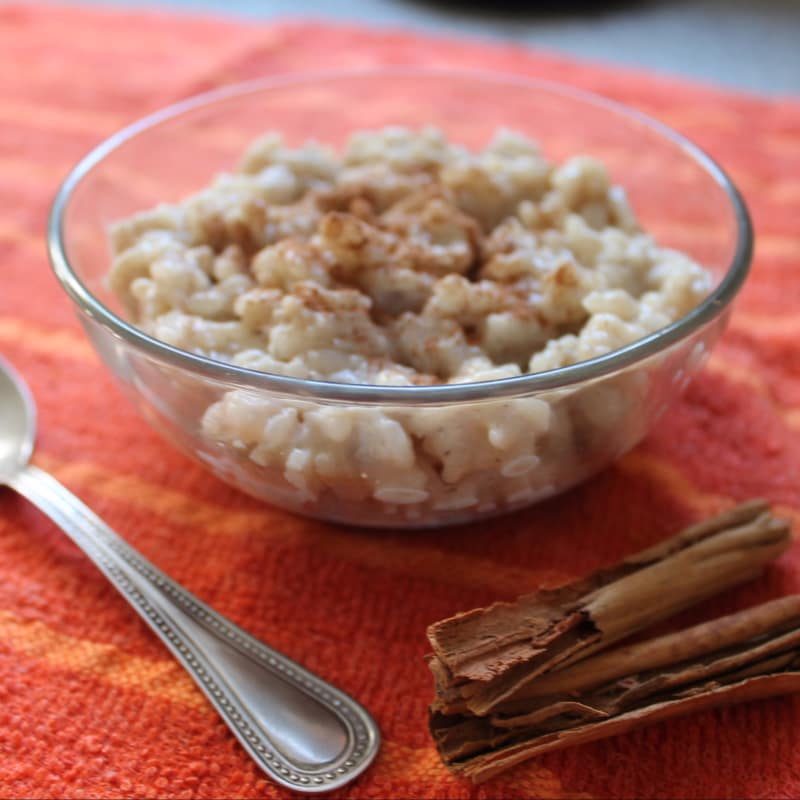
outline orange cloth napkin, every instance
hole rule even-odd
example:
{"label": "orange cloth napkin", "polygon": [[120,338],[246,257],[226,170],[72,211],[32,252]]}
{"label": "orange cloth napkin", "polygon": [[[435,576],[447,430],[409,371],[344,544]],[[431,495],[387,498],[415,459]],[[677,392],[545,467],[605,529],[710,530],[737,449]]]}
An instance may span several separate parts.
{"label": "orange cloth napkin", "polygon": [[[800,700],[779,698],[659,724],[636,733],[546,756],[477,789],[453,777],[440,765],[425,727],[432,682],[424,662],[426,625],[454,612],[573,578],[656,541],[692,519],[756,494],[766,496],[798,522],[800,512],[800,101],[768,100],[496,46],[316,24],[243,25],[201,18],[15,5],[0,8],[0,249],[0,349],[28,378],[42,411],[36,462],[50,470],[156,564],[235,621],[360,699],[377,717],[386,741],[373,768],[339,796],[359,798],[787,797],[800,795]],[[288,71],[387,63],[477,66],[570,82],[642,108],[698,141],[724,164],[747,196],[758,231],[755,268],[726,335],[706,370],[643,446],[571,494],[507,518],[477,526],[414,535],[357,531],[302,519],[257,503],[227,487],[164,444],[123,399],[77,326],[72,308],[49,272],[44,250],[44,218],[56,186],[77,157],[118,127],[168,102],[233,80]],[[22,499],[5,490],[0,493],[0,797],[153,797],[244,798],[288,796],[261,775],[193,684],[152,634],[65,536]],[[688,622],[800,589],[800,554],[795,547],[763,579],[705,604]]]}

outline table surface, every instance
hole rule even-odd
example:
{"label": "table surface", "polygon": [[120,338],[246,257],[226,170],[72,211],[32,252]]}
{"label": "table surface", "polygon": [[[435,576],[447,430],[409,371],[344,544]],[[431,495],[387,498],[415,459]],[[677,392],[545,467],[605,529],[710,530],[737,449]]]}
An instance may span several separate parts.
{"label": "table surface", "polygon": [[[763,701],[661,723],[646,730],[550,755],[476,790],[448,775],[439,764],[424,725],[431,694],[424,630],[434,619],[579,577],[662,539],[682,526],[747,497],[766,496],[800,529],[800,263],[800,103],[729,94],[468,44],[297,26],[269,32],[188,19],[86,14],[83,8],[56,13],[49,3],[0,14],[0,50],[12,68],[0,81],[0,231],[3,283],[0,292],[0,351],[24,373],[39,403],[41,423],[36,458],[158,566],[248,630],[357,697],[379,719],[385,743],[376,765],[341,798],[418,797],[523,800],[536,797],[800,798],[800,698]],[[410,536],[385,530],[379,537],[290,515],[241,495],[163,443],[122,397],[97,359],[66,297],[51,274],[43,245],[46,215],[57,186],[76,159],[110,132],[152,108],[199,89],[304,66],[360,60],[364,65],[403,60],[481,64],[568,82],[644,109],[689,135],[727,167],[747,196],[757,232],[756,260],[728,329],[705,369],[639,448],[568,495],[493,523]],[[19,498],[0,491],[0,795],[7,797],[265,798],[277,796],[201,697],[188,676],[58,530]],[[776,567],[755,581],[681,616],[687,625],[800,590],[800,547],[796,543]],[[703,242],[703,227],[693,224],[670,231],[696,245]],[[122,171],[135,193],[148,191],[148,176]]]}
{"label": "table surface", "polygon": [[509,41],[589,59],[652,69],[734,88],[770,94],[800,93],[800,0],[701,0],[595,3],[475,2],[444,0],[222,0],[88,0],[96,4],[191,9],[262,19],[291,16],[359,22],[379,26],[394,26],[457,35],[465,35]]}

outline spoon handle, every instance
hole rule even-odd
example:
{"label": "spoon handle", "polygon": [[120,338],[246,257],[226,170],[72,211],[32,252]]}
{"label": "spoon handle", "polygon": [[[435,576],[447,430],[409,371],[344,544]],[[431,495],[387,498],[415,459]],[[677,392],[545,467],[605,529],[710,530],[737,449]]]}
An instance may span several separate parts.
{"label": "spoon handle", "polygon": [[313,793],[339,788],[365,770],[379,749],[379,730],[368,713],[350,697],[256,639],[213,610],[142,557],[56,479],[31,464],[11,478],[8,484],[38,507],[68,534],[158,635],[199,686],[251,756],[277,782],[298,792]]}

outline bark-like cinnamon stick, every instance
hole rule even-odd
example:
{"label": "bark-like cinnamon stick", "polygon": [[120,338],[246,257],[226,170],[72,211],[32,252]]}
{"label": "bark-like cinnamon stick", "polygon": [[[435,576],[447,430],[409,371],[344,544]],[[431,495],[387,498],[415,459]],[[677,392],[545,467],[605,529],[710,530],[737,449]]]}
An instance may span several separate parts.
{"label": "bark-like cinnamon stick", "polygon": [[[549,751],[610,736],[655,721],[694,710],[800,690],[800,596],[791,596],[683,631],[615,650],[590,658],[572,668],[550,674],[548,683],[538,688],[557,692],[529,699],[527,709],[520,700],[502,712],[486,717],[432,714],[430,727],[441,756],[453,771],[480,782],[517,763]],[[652,664],[659,665],[652,669],[638,669]],[[612,676],[608,683],[597,682]]]}
{"label": "bark-like cinnamon stick", "polygon": [[789,545],[789,524],[770,515],[764,502],[754,501],[700,524],[615,567],[555,591],[539,593],[458,616],[430,627],[429,636],[435,650],[429,661],[436,680],[436,699],[431,708],[430,727],[442,758],[453,771],[480,783],[516,763],[548,751],[616,734],[647,723],[700,708],[800,690],[800,596],[792,596],[672,634],[606,650],[611,643],[709,595],[755,575]]}
{"label": "bark-like cinnamon stick", "polygon": [[541,674],[583,659],[632,633],[731,586],[757,576],[765,565],[785,550],[789,542],[789,523],[771,516],[764,501],[752,501],[689,528],[682,533],[611,568],[564,587],[523,596],[513,603],[499,603],[436,623],[427,630],[434,653],[430,663],[436,677],[439,710],[448,713],[468,712],[485,716],[516,695]]}

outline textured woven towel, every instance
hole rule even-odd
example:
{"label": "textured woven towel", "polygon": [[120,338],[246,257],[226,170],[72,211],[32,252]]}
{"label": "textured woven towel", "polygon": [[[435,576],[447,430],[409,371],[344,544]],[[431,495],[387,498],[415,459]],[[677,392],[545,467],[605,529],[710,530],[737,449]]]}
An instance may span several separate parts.
{"label": "textured woven towel", "polygon": [[[0,206],[0,351],[27,376],[42,410],[37,461],[75,491],[144,554],[226,615],[357,697],[376,715],[386,740],[374,767],[345,794],[365,798],[680,797],[800,797],[800,699],[777,699],[659,724],[633,734],[544,757],[477,789],[450,776],[438,762],[424,725],[432,685],[424,662],[426,624],[457,611],[583,574],[667,535],[679,525],[741,499],[763,494],[796,520],[800,517],[800,220],[800,102],[769,101],[497,47],[317,25],[244,26],[191,18],[4,5],[0,14]],[[414,535],[373,534],[307,521],[258,504],[222,484],[162,443],[121,397],[79,330],[70,305],[49,273],[44,250],[44,218],[55,187],[76,158],[114,129],[172,100],[237,79],[297,69],[387,63],[474,65],[572,82],[642,108],[690,135],[726,165],[750,201],[759,237],[754,273],[709,367],[647,443],[587,485],[529,511],[478,527]],[[32,507],[9,492],[0,492],[0,797],[286,797],[259,773],[193,684],[139,619],[78,551]],[[687,621],[800,589],[800,556],[796,547],[762,580],[708,603]]]}

